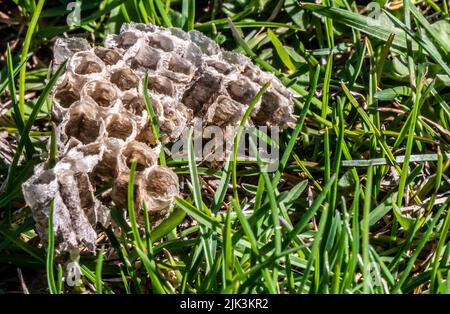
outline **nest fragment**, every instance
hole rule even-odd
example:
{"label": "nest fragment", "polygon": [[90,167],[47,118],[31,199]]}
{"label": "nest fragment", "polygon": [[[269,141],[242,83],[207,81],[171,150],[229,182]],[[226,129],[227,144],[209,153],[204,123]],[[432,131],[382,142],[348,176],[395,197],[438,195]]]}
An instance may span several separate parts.
{"label": "nest fragment", "polygon": [[[273,75],[262,71],[243,55],[221,50],[218,45],[198,31],[185,32],[179,29],[131,23],[123,25],[120,34],[107,36],[103,47],[91,47],[86,40],[75,37],[57,40],[54,47],[54,62],[55,68],[68,58],[66,70],[53,91],[53,117],[58,122],[57,133],[59,161],[54,168],[48,169],[46,162],[37,166],[33,176],[22,185],[26,203],[31,207],[38,231],[43,242],[47,239],[49,204],[54,199],[56,243],[59,251],[69,251],[83,248],[95,252],[96,224],[109,225],[109,205],[127,208],[127,192],[131,161],[137,161],[134,194],[138,220],[145,200],[154,227],[168,215],[174,196],[179,195],[178,177],[171,169],[158,165],[159,144],[155,140],[143,99],[143,76],[148,72],[148,90],[161,132],[160,140],[164,144],[178,139],[188,126],[199,120],[206,125],[214,124],[223,128],[239,124],[246,109],[262,86],[270,81],[270,86],[255,108],[248,123],[284,128],[292,126],[297,119],[293,114],[292,95]],[[96,188],[111,182],[110,199],[113,204],[103,204],[95,194]]]}

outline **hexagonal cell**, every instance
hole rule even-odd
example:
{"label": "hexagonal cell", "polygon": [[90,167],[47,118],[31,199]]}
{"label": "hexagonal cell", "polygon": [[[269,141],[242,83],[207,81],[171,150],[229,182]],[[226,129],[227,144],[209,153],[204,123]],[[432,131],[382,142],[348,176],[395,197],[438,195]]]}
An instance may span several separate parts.
{"label": "hexagonal cell", "polygon": [[148,35],[148,43],[150,47],[152,47],[160,49],[166,52],[169,52],[174,50],[174,45],[173,40],[169,37],[165,35],[152,33]]}
{"label": "hexagonal cell", "polygon": [[188,108],[192,109],[195,116],[202,110],[204,105],[209,103],[212,98],[217,95],[221,87],[222,82],[222,78],[218,76],[208,72],[203,72],[200,76],[190,88],[184,93],[182,101]]}
{"label": "hexagonal cell", "polygon": [[222,126],[233,125],[237,125],[242,119],[245,112],[245,108],[242,104],[231,99],[225,96],[221,95],[217,99],[208,109],[206,116],[208,123],[212,125]]}
{"label": "hexagonal cell", "polygon": [[115,86],[109,82],[105,80],[94,80],[86,83],[82,90],[82,95],[86,95],[91,97],[99,106],[109,108],[113,106],[116,102],[118,98],[118,93]]}
{"label": "hexagonal cell", "polygon": [[250,104],[256,95],[258,91],[250,81],[247,78],[243,77],[237,80],[233,80],[229,82],[226,88],[230,96],[236,101],[246,105],[250,105]]}
{"label": "hexagonal cell", "polygon": [[139,38],[137,34],[135,32],[131,31],[127,31],[122,33],[116,37],[116,41],[119,48],[120,47],[126,49],[130,48],[132,46],[137,42]]}
{"label": "hexagonal cell", "polygon": [[65,108],[69,108],[72,104],[80,99],[80,94],[78,89],[73,86],[67,78],[63,80],[63,82],[56,87],[55,90],[53,97],[56,102],[62,107]]}
{"label": "hexagonal cell", "polygon": [[162,122],[160,122],[161,138],[162,143],[166,143],[179,137],[185,129],[188,122],[192,117],[192,112],[182,104],[169,99],[165,98],[163,104],[164,102],[164,117]]}
{"label": "hexagonal cell", "polygon": [[123,146],[123,142],[121,140],[114,138],[105,138],[103,142],[104,150],[101,161],[95,166],[90,176],[92,182],[99,185],[104,182],[114,179],[117,174],[117,157],[120,150]]}
{"label": "hexagonal cell", "polygon": [[179,194],[179,183],[177,175],[170,169],[166,167],[159,166],[155,166],[146,170],[143,176],[143,183],[142,187],[145,193],[152,202],[151,203],[153,206],[148,209],[152,210],[160,210],[169,207],[173,201],[173,197]]}
{"label": "hexagonal cell", "polygon": [[175,89],[173,84],[171,80],[165,77],[153,75],[148,77],[148,87],[149,91],[156,93],[173,97],[175,94]]}
{"label": "hexagonal cell", "polygon": [[85,100],[81,100],[74,104],[69,110],[67,122],[65,125],[64,131],[67,136],[76,138],[77,139],[84,144],[93,143],[101,135],[102,127],[102,121],[99,116],[98,111],[95,105]]}
{"label": "hexagonal cell", "polygon": [[140,117],[146,112],[146,110],[144,102],[143,97],[131,92],[127,92],[123,94],[121,99],[124,107],[128,112]]}
{"label": "hexagonal cell", "polygon": [[293,109],[288,99],[283,96],[276,91],[272,90],[273,91],[266,91],[261,99],[261,104],[258,111],[252,115],[252,119],[256,125],[266,125],[270,127],[274,126],[278,126],[282,128],[288,127],[292,127],[296,119],[292,114]]}
{"label": "hexagonal cell", "polygon": [[116,51],[115,50],[102,47],[94,47],[94,52],[105,64],[110,65],[114,65],[118,63],[118,61],[122,59],[122,55]]}
{"label": "hexagonal cell", "polygon": [[228,75],[229,73],[233,71],[233,67],[228,64],[228,63],[220,61],[220,60],[213,59],[209,59],[205,61],[207,65],[213,68],[219,73],[224,75]]}
{"label": "hexagonal cell", "polygon": [[120,139],[126,141],[135,131],[136,127],[134,122],[129,116],[124,113],[113,113],[106,118],[106,131],[108,136],[114,138]]}
{"label": "hexagonal cell", "polygon": [[173,72],[179,73],[188,76],[193,72],[192,65],[190,62],[176,55],[173,55],[170,59],[168,66],[168,69]]}
{"label": "hexagonal cell", "polygon": [[136,171],[142,171],[153,166],[157,163],[157,156],[152,149],[145,144],[137,141],[130,141],[126,146],[120,153],[119,156],[124,164],[128,170],[130,169],[133,161],[136,161]]}
{"label": "hexagonal cell", "polygon": [[70,37],[68,38],[57,38],[54,44],[53,48],[54,62],[57,66],[64,62],[67,59],[73,56],[77,52],[90,50],[90,46],[87,40],[83,38],[79,37]]}
{"label": "hexagonal cell", "polygon": [[157,143],[153,132],[151,123],[149,120],[144,126],[137,135],[136,138],[136,140],[152,147],[156,146]]}
{"label": "hexagonal cell", "polygon": [[138,77],[131,69],[127,68],[119,68],[121,69],[116,69],[111,72],[111,79],[110,77],[111,82],[115,84],[120,90],[124,91],[129,90],[133,88],[137,88],[139,84],[139,79]]}
{"label": "hexagonal cell", "polygon": [[[111,193],[111,197],[115,204],[125,209],[127,208],[128,198],[128,188],[130,175],[129,172],[121,172],[114,180]],[[134,183],[134,201],[136,211],[140,208],[141,199],[140,188],[140,181],[139,177],[136,177]]]}
{"label": "hexagonal cell", "polygon": [[158,50],[151,47],[147,45],[147,43],[143,41],[139,48],[139,49],[135,56],[131,60],[131,67],[134,69],[143,68],[152,70],[156,70],[162,54]]}
{"label": "hexagonal cell", "polygon": [[100,73],[104,70],[104,65],[102,61],[94,54],[90,52],[85,51],[76,53],[72,58],[71,63],[72,69],[75,74],[82,75],[87,75],[95,73]]}

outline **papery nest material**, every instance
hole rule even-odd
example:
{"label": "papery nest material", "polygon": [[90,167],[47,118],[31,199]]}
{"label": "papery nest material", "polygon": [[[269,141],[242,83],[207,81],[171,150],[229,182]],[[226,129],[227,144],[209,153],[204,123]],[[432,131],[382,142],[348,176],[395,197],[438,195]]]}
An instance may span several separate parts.
{"label": "papery nest material", "polygon": [[[180,192],[178,177],[171,169],[157,164],[161,145],[177,140],[196,120],[206,125],[216,125],[222,128],[239,125],[246,110],[263,85],[270,81],[270,86],[256,105],[247,124],[284,128],[293,126],[296,120],[292,104],[293,96],[273,74],[262,71],[243,55],[222,50],[217,44],[198,31],[185,32],[179,29],[131,23],[122,25],[120,34],[107,36],[103,47],[91,47],[85,39],[75,37],[56,40],[54,48],[54,66],[69,58],[66,70],[54,88],[52,109],[54,120],[59,122],[57,130],[58,163],[50,170],[45,162],[37,166],[33,176],[23,184],[24,197],[32,211],[38,233],[43,241],[47,239],[49,204],[54,201],[54,223],[58,251],[95,250],[97,224],[109,225],[109,205],[123,208],[125,217],[131,162],[137,161],[135,180],[135,209],[140,223],[144,202],[149,211],[153,228],[168,215],[174,199]],[[150,116],[144,102],[144,74],[148,72],[148,92],[160,131],[159,144],[152,130]],[[102,187],[102,198],[96,197],[96,191]],[[109,184],[111,189],[104,189]]]}

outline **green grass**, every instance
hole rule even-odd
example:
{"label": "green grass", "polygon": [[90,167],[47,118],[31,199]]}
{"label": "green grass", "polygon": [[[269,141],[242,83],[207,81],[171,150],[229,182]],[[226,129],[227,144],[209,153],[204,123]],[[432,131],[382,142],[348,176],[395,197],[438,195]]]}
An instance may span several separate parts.
{"label": "green grass", "polygon": [[[1,11],[21,23],[1,24],[0,97],[0,275],[7,280],[0,282],[0,293],[20,291],[21,284],[16,277],[16,268],[21,268],[30,293],[214,293],[450,293],[450,201],[449,197],[450,111],[450,24],[446,1],[415,3],[405,0],[402,8],[384,12],[394,27],[385,24],[373,25],[360,1],[323,1],[323,5],[292,0],[270,2],[249,0],[205,3],[191,0],[96,0],[82,3],[80,26],[67,26],[65,1],[10,1]],[[161,150],[160,161],[178,174],[183,185],[182,197],[176,199],[169,218],[153,230],[147,213],[143,227],[136,223],[133,185],[136,163],[132,164],[128,191],[128,225],[119,209],[111,208],[112,219],[123,231],[118,237],[110,227],[102,229],[97,255],[82,253],[79,262],[83,276],[81,287],[69,287],[63,280],[66,271],[54,251],[53,218],[49,219],[48,247],[40,244],[29,209],[24,203],[20,186],[32,173],[34,165],[46,161],[51,168],[57,163],[55,127],[49,111],[49,95],[65,64],[49,77],[51,67],[49,49],[57,36],[82,33],[94,44],[99,45],[109,33],[118,33],[121,24],[128,21],[149,22],[163,26],[200,30],[226,49],[245,54],[264,70],[272,72],[298,96],[293,103],[298,120],[294,128],[285,130],[281,136],[279,168],[271,174],[261,171],[263,164],[258,155],[255,162],[243,163],[230,160],[220,169],[211,169],[196,160],[190,132],[187,161],[174,161]],[[144,99],[156,140],[160,134],[147,88],[147,75],[144,81]],[[254,106],[265,91],[265,85],[249,107],[242,121],[244,126]],[[2,148],[3,142],[12,146],[12,154]],[[242,129],[234,140],[239,143]]]}

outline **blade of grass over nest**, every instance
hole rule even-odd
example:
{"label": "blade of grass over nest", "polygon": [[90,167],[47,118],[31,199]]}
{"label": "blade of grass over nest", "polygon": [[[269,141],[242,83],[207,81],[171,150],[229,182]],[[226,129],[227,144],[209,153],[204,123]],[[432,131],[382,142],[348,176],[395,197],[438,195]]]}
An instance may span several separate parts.
{"label": "blade of grass over nest", "polygon": [[232,169],[232,163],[231,161],[233,157],[230,153],[225,163],[219,185],[214,194],[214,196],[213,201],[211,205],[211,209],[212,213],[216,214],[220,209],[225,198],[230,180],[231,179]]}
{"label": "blade of grass over nest", "polygon": [[[157,117],[156,116],[151,99],[148,92],[148,72],[146,72],[144,78],[143,83],[144,99],[144,103],[147,111],[149,115],[153,134],[156,142],[160,142],[160,130]],[[160,153],[159,160],[160,158],[160,164],[164,166],[166,165],[166,160],[165,156],[164,149],[162,146]]]}
{"label": "blade of grass over nest", "polygon": [[54,226],[53,222],[54,210],[54,201],[50,201],[50,205],[48,223],[48,240],[46,260],[46,269],[47,281],[50,294],[60,294],[56,286],[54,275],[54,266],[53,268],[54,262],[55,243]]}
{"label": "blade of grass over nest", "polygon": [[[35,8],[33,13],[32,18],[28,26],[27,32],[22,46],[21,59],[21,63],[25,63],[26,58],[27,60],[28,53],[30,46],[31,40],[36,28],[45,0],[39,0]],[[22,121],[24,121],[25,103],[25,89],[26,69],[25,65],[20,69],[19,80],[19,112],[21,116]]]}
{"label": "blade of grass over nest", "polygon": [[[134,192],[135,175],[137,162],[133,159],[130,169],[129,181],[128,185],[127,204],[128,214],[135,243],[142,251],[143,245],[142,240],[139,234],[139,229],[136,220],[135,201],[134,203],[135,197],[135,190]],[[140,204],[137,205],[140,207]]]}
{"label": "blade of grass over nest", "polygon": [[[194,146],[193,141],[193,128],[190,128],[188,132],[188,152],[189,170],[192,183],[192,188],[194,197],[194,201],[196,206],[199,211],[205,212],[206,215],[211,216],[211,211],[203,203],[201,191],[201,186],[197,169]],[[207,265],[208,269],[211,269],[213,262],[213,257],[214,255],[211,249],[211,246],[215,245],[212,236],[211,232],[206,230],[201,226],[201,241],[204,248],[204,252],[206,257]]]}
{"label": "blade of grass over nest", "polygon": [[269,86],[271,82],[266,82],[263,86],[258,92],[255,96],[246,110],[238,128],[236,134],[234,138],[233,151],[232,170],[232,174],[233,194],[238,203],[239,201],[237,182],[237,167],[238,151],[240,139],[242,135],[245,126],[254,108]]}
{"label": "blade of grass over nest", "polygon": [[204,207],[201,192],[201,186],[197,169],[196,161],[195,152],[193,141],[193,128],[190,128],[188,132],[188,147],[189,169],[193,192],[194,200],[195,204],[199,210],[203,211]]}
{"label": "blade of grass over nest", "polygon": [[103,285],[102,278],[103,260],[104,250],[104,246],[102,246],[98,254],[97,260],[96,263],[96,293],[99,294],[103,294]]}
{"label": "blade of grass over nest", "polygon": [[56,124],[53,122],[51,122],[52,132],[51,131],[50,144],[50,150],[49,155],[48,166],[49,168],[53,168],[56,164],[57,160],[57,136],[56,132],[57,132],[56,128]]}
{"label": "blade of grass over nest", "polygon": [[[272,221],[272,226],[274,234],[274,254],[279,256],[281,254],[282,244],[282,238],[280,222],[279,213],[280,215],[280,204],[277,203],[276,199],[276,195],[267,171],[263,167],[261,159],[260,154],[251,136],[249,142],[250,148],[256,156],[258,165],[266,187],[267,197],[269,201],[270,206],[270,210]],[[273,278],[274,282],[278,282],[278,269],[274,269],[273,274]],[[266,83],[261,90],[263,92],[264,88],[270,86]],[[237,198],[234,199],[238,202]]]}
{"label": "blade of grass over nest", "polygon": [[222,254],[223,266],[222,266],[224,281],[224,290],[226,290],[228,285],[232,283],[233,278],[234,266],[233,261],[234,263],[234,256],[232,239],[231,232],[232,234],[231,223],[230,206],[227,211],[227,214],[224,227],[223,248]]}

